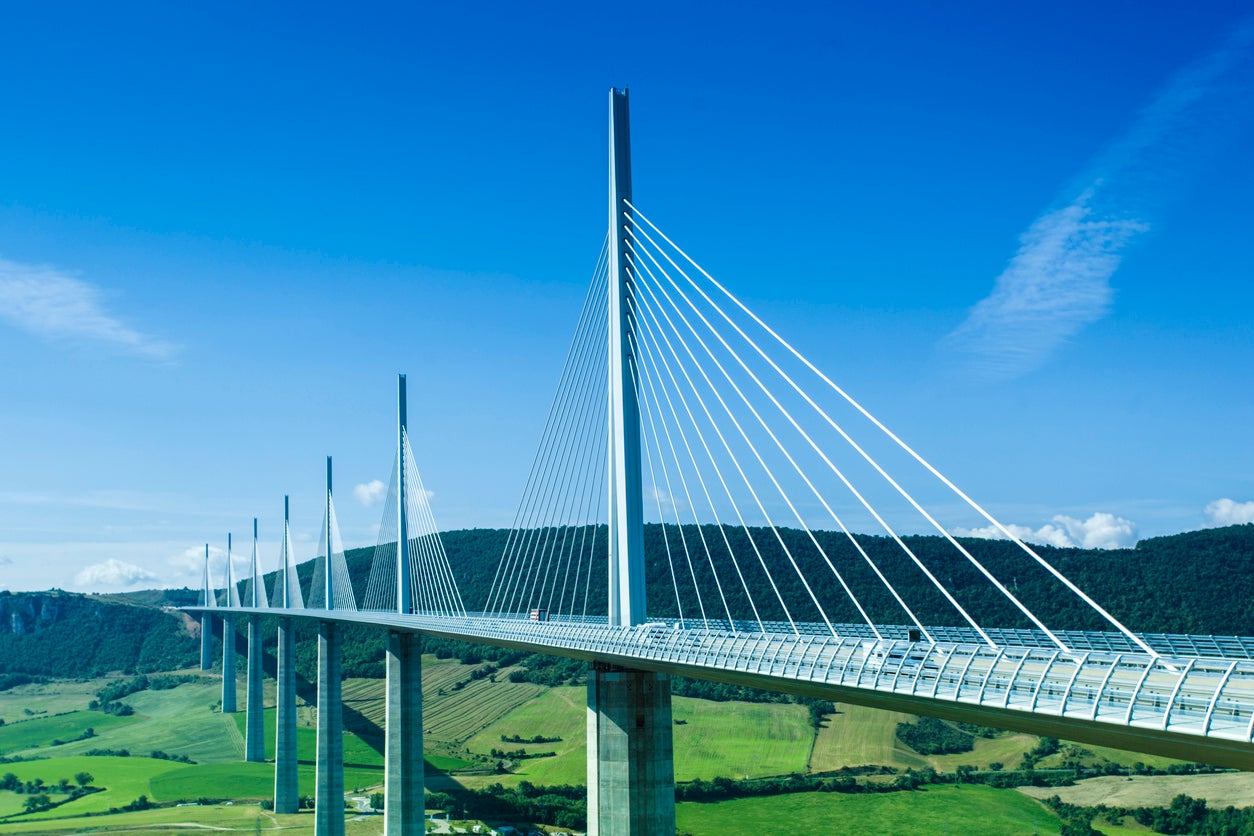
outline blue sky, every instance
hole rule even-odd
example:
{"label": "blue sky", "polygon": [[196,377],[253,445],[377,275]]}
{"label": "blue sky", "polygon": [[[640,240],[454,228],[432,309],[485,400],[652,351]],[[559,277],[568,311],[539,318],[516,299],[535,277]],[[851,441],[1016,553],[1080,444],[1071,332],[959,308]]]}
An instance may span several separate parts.
{"label": "blue sky", "polygon": [[313,556],[325,454],[335,455],[338,514],[348,545],[373,544],[381,507],[357,501],[353,487],[386,478],[393,451],[394,374],[409,374],[411,436],[436,517],[445,528],[510,524],[605,227],[605,99],[609,87],[631,85],[635,202],[825,370],[993,512],[1042,541],[1128,546],[1138,538],[1254,518],[1252,296],[1254,24],[1240,4],[1049,3],[795,5],[768,13],[761,4],[634,4],[619,14],[600,4],[301,5],[31,4],[7,10],[0,47],[0,588],[107,589],[198,581],[197,553],[260,520],[264,563],[274,564],[283,494],[290,493],[300,556]]}

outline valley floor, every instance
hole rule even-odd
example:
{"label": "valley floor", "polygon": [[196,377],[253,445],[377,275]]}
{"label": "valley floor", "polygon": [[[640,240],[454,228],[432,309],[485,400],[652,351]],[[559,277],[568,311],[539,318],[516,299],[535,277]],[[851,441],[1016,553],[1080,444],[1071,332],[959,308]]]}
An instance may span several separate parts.
{"label": "valley floor", "polygon": [[[48,792],[53,809],[23,813],[31,793],[0,790],[0,833],[248,831],[312,832],[312,815],[275,816],[257,805],[273,793],[273,764],[242,764],[244,714],[220,714],[220,680],[186,671],[195,680],[168,690],[146,690],[123,697],[135,713],[120,717],[86,709],[106,679],[23,685],[0,693],[0,758],[0,776],[11,772],[23,785],[39,781],[44,791],[86,772],[95,791],[72,800],[64,793]],[[1165,806],[1179,793],[1205,799],[1213,806],[1254,806],[1254,774],[1228,773],[1211,775],[1112,776],[1085,780],[1068,787],[1003,790],[981,785],[929,785],[913,791],[867,794],[804,792],[703,803],[683,802],[676,808],[679,831],[697,836],[803,832],[819,825],[846,833],[1060,834],[1063,822],[1040,801],[1054,795],[1076,805]],[[925,769],[952,774],[960,767],[1014,770],[1039,739],[1011,733],[975,738],[972,752],[922,756],[896,737],[897,724],[914,720],[911,716],[841,705],[815,729],[805,706],[789,703],[722,702],[676,697],[674,701],[676,782],[832,773],[845,767],[880,765],[886,773]],[[583,783],[585,774],[585,696],[583,687],[549,687],[508,681],[509,669],[475,677],[476,667],[425,656],[423,682],[427,786],[430,791]],[[357,800],[346,814],[352,836],[381,833],[382,817],[369,811],[369,794],[382,786],[383,683],[366,679],[345,681],[345,784]],[[1040,761],[1036,769],[1083,764],[1165,769],[1169,759],[1065,745]],[[298,735],[301,793],[313,794],[314,709],[304,705]],[[119,811],[142,797],[146,803],[195,805]],[[268,756],[273,756],[274,710],[266,711]],[[1098,822],[1094,826],[1108,835],[1136,831]],[[541,736],[541,743],[509,742]],[[890,774],[861,781],[894,780]]]}

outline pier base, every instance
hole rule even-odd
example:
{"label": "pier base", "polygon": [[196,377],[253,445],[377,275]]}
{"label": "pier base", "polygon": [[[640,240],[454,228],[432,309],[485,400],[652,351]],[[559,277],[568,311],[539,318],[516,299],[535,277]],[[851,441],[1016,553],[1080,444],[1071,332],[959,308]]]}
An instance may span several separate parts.
{"label": "pier base", "polygon": [[315,803],[315,836],[344,836],[345,828],[342,722],[341,669],[341,637],[338,625],[324,621],[319,626],[318,649],[318,683]]}
{"label": "pier base", "polygon": [[595,662],[589,670],[587,692],[588,836],[648,836],[675,833],[674,780],[670,678],[664,674],[619,668]]}
{"label": "pier base", "polygon": [[385,836],[416,836],[425,832],[425,819],[421,659],[421,647],[419,635],[391,632],[388,636],[387,652],[384,832]]}
{"label": "pier base", "polygon": [[299,809],[298,777],[297,772],[295,666],[295,633],[291,619],[279,619],[277,657],[277,681],[274,812],[283,814],[296,813]]}
{"label": "pier base", "polygon": [[249,762],[265,762],[264,725],[263,670],[262,665],[262,637],[259,617],[251,616],[248,620],[247,684],[245,760]]}

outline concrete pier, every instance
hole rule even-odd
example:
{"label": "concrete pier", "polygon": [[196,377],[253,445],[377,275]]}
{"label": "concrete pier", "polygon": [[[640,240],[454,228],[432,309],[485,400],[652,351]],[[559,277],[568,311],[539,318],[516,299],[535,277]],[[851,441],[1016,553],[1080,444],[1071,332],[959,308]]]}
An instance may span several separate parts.
{"label": "concrete pier", "polygon": [[223,658],[222,673],[223,677],[222,696],[222,713],[234,713],[237,709],[235,660],[236,662],[235,631],[233,619],[223,616]]}
{"label": "concrete pier", "polygon": [[345,824],[343,761],[341,676],[341,637],[338,625],[322,621],[319,626],[318,649],[318,683],[315,810],[315,836],[344,836]]}
{"label": "concrete pier", "polygon": [[675,833],[674,781],[670,679],[664,674],[619,668],[594,662],[588,673],[587,751],[588,755],[588,836],[649,836]]}
{"label": "concrete pier", "polygon": [[246,731],[245,760],[249,762],[265,762],[264,725],[263,670],[263,645],[260,620],[257,616],[250,616],[248,620],[248,633]]}
{"label": "concrete pier", "polygon": [[389,632],[387,650],[384,832],[385,836],[416,836],[425,832],[424,815],[425,808],[422,705],[421,650],[420,637],[414,634]]}
{"label": "concrete pier", "polygon": [[295,665],[295,634],[292,619],[284,618],[279,620],[277,658],[277,685],[275,767],[275,788],[274,809],[275,813],[297,813],[299,808],[298,778],[297,771]]}
{"label": "concrete pier", "polygon": [[200,670],[205,671],[210,670],[212,666],[212,616],[207,613],[202,613],[200,619]]}

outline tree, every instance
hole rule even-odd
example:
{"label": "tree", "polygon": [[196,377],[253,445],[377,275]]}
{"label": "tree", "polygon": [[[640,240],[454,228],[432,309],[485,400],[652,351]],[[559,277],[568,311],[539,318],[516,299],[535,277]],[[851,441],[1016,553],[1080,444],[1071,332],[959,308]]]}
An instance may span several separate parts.
{"label": "tree", "polygon": [[49,796],[45,794],[36,794],[28,797],[25,802],[24,809],[26,813],[31,813],[49,809],[52,807],[52,802]]}
{"label": "tree", "polygon": [[84,788],[90,785],[95,777],[88,772],[82,771],[74,775],[74,780],[79,786]]}
{"label": "tree", "polygon": [[373,810],[384,810],[384,794],[380,792],[370,794],[370,805]]}

